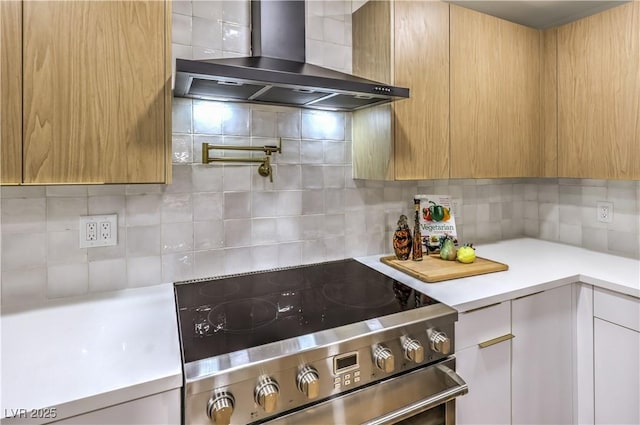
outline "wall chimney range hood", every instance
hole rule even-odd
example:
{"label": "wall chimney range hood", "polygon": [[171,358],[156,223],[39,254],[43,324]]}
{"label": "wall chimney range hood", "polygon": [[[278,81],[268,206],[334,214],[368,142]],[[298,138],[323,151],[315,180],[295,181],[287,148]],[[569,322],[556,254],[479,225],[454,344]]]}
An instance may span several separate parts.
{"label": "wall chimney range hood", "polygon": [[271,104],[317,109],[351,111],[409,97],[409,89],[385,84],[305,63],[305,0],[251,0],[252,36],[252,57],[199,60],[177,59],[174,95],[178,97]]}

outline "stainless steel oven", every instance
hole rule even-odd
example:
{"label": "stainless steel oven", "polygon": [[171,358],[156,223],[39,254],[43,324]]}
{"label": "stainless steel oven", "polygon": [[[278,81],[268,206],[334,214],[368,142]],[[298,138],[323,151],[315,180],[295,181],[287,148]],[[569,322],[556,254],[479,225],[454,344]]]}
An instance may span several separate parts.
{"label": "stainless steel oven", "polygon": [[176,283],[176,290],[184,363],[184,424],[393,424],[454,424],[455,398],[467,392],[467,384],[455,373],[454,342],[454,323],[457,319],[456,311],[415,290],[350,259],[336,262],[214,279]]}

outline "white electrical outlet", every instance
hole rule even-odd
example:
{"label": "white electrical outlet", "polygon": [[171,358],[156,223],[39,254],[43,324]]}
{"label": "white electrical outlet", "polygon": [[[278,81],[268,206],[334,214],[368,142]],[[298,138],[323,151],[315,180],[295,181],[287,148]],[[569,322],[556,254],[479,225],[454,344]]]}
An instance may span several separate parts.
{"label": "white electrical outlet", "polygon": [[117,245],[117,214],[109,215],[87,216],[80,216],[80,227],[79,244],[80,248],[99,247],[110,246]]}
{"label": "white electrical outlet", "polygon": [[610,202],[598,201],[596,206],[597,216],[597,221],[604,223],[613,223],[613,203]]}

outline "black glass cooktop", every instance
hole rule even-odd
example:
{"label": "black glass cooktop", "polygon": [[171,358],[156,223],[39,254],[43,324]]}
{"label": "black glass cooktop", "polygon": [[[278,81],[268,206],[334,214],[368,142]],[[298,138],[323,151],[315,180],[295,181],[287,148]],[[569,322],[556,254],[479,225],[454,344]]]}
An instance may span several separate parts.
{"label": "black glass cooktop", "polygon": [[303,335],[383,316],[436,303],[433,299],[352,259],[338,261],[273,271],[231,276],[213,280],[177,283],[175,287],[179,316],[182,345],[185,363]]}

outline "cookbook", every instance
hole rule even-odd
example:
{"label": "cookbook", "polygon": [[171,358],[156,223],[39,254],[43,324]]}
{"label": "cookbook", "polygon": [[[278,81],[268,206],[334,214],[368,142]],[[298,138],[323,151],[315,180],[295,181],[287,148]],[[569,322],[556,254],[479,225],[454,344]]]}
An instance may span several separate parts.
{"label": "cookbook", "polygon": [[420,201],[419,220],[419,224],[423,240],[423,244],[426,252],[430,253],[435,252],[439,252],[440,247],[446,236],[452,237],[457,246],[457,237],[454,213],[452,210],[451,196],[447,195],[425,195],[422,194],[413,196]]}

